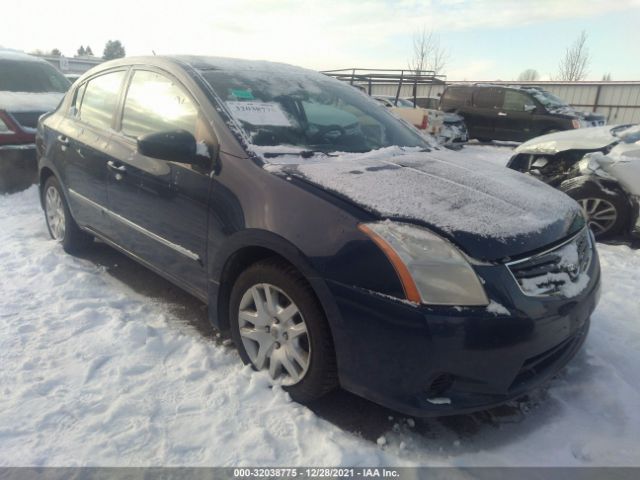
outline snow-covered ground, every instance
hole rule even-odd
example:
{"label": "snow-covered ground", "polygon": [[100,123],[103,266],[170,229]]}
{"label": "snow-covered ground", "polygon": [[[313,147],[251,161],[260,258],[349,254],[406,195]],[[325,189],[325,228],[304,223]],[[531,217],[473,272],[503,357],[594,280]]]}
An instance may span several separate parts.
{"label": "snow-covered ground", "polygon": [[[603,293],[584,349],[549,385],[532,393],[527,400],[474,415],[416,421],[344,395],[344,403],[335,401],[327,418],[340,418],[340,409],[358,409],[362,424],[329,420],[291,401],[280,388],[271,389],[268,379],[243,367],[235,350],[196,328],[192,313],[177,313],[175,302],[160,300],[138,293],[94,261],[71,257],[48,238],[35,187],[24,192],[0,197],[0,466],[35,465],[366,465],[640,465],[640,301],[640,251],[623,246],[599,245],[603,272]],[[481,168],[484,160],[504,164],[510,153],[509,147],[470,145],[461,152]]]}

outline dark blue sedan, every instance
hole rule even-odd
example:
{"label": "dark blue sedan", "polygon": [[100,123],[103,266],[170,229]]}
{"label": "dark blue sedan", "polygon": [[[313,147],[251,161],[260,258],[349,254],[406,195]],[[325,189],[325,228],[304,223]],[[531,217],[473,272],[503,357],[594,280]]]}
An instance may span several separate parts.
{"label": "dark blue sedan", "polygon": [[578,205],[567,196],[530,177],[495,165],[470,166],[453,151],[434,149],[421,134],[353,87],[315,72],[276,63],[200,57],[143,57],[104,62],[78,79],[57,109],[40,120],[37,136],[41,197],[49,232],[70,254],[88,247],[96,237],[152,269],[207,303],[212,324],[232,337],[244,362],[267,372],[299,402],[310,401],[339,386],[394,409],[418,416],[443,415],[481,409],[514,398],[553,375],[568,362],[584,341],[598,296],[601,273],[593,239]]}

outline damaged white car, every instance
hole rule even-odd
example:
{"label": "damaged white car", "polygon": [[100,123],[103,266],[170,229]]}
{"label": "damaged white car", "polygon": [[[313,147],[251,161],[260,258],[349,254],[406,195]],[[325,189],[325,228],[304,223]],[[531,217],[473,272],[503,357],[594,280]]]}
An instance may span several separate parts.
{"label": "damaged white car", "polygon": [[519,146],[507,166],[512,169],[530,174],[568,194],[580,204],[596,237],[603,238],[627,234],[640,235],[639,207],[640,203],[640,125],[617,125],[554,133],[535,138]]}

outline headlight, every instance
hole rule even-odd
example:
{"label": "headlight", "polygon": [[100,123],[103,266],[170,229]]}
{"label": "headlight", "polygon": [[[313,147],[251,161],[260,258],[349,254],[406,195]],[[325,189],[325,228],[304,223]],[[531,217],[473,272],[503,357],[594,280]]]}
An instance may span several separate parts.
{"label": "headlight", "polygon": [[450,305],[483,306],[489,304],[487,296],[477,275],[463,254],[449,242],[427,230],[409,225],[386,221],[359,225],[359,229],[369,236],[386,254],[399,276],[408,300],[418,303],[437,305]]}

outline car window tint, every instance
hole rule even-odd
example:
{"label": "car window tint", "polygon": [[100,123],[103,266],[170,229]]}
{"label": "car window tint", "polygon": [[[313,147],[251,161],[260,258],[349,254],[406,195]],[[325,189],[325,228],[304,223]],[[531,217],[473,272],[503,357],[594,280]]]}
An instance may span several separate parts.
{"label": "car window tint", "polygon": [[481,108],[502,108],[502,103],[503,93],[501,89],[495,88],[489,88],[483,87],[477,89],[474,95],[474,106]]}
{"label": "car window tint", "polygon": [[506,90],[504,96],[503,109],[511,111],[525,111],[525,105],[531,105],[535,106],[534,101],[527,95],[521,92],[513,90]]}
{"label": "car window tint", "polygon": [[88,82],[83,95],[79,113],[79,117],[82,121],[99,128],[107,129],[111,127],[113,115],[117,107],[118,97],[121,85],[125,75],[125,71],[118,71],[99,76],[92,79]]}
{"label": "car window tint", "polygon": [[449,87],[443,94],[442,101],[451,104],[464,104],[467,98],[468,94],[468,88],[460,87]]}
{"label": "car window tint", "polygon": [[137,137],[146,134],[181,129],[185,130],[195,135],[198,112],[197,108],[181,86],[164,76],[155,72],[139,70],[135,72],[128,90],[124,106],[122,121],[122,131],[126,136]]}

